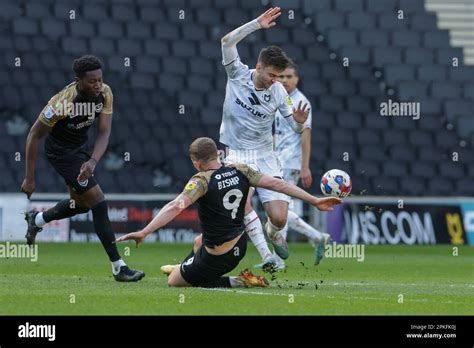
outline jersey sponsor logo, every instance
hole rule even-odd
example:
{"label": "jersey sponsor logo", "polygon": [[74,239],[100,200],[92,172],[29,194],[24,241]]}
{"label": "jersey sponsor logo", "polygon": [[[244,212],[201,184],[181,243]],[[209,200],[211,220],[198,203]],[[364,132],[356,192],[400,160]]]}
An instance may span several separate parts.
{"label": "jersey sponsor logo", "polygon": [[286,102],[289,106],[293,106],[292,100],[291,99],[289,95],[287,95],[286,98]]}
{"label": "jersey sponsor logo", "polygon": [[236,98],[236,104],[251,112],[253,115],[258,117],[262,119],[266,119],[268,117],[265,114],[254,109],[243,102],[238,98]]}
{"label": "jersey sponsor logo", "polygon": [[56,112],[54,108],[52,107],[54,106],[48,105],[44,113],[44,117],[47,119],[51,119],[55,114]]}
{"label": "jersey sponsor logo", "polygon": [[258,98],[255,93],[251,93],[251,97],[248,97],[249,100],[252,105],[252,106],[257,105],[261,105],[261,104]]}
{"label": "jersey sponsor logo", "polygon": [[185,190],[187,191],[195,189],[197,187],[198,181],[194,180],[190,180],[192,181],[189,181],[187,185],[185,186]]}

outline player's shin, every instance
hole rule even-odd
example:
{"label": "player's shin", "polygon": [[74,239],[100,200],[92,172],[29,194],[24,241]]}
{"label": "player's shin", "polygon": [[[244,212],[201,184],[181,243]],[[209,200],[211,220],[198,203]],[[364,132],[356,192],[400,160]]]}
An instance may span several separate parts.
{"label": "player's shin", "polygon": [[88,212],[89,210],[88,208],[84,208],[76,207],[70,199],[66,199],[59,202],[53,207],[43,212],[38,213],[35,218],[35,223],[38,227],[42,227],[47,223],[54,220],[59,220],[71,217],[72,216]]}
{"label": "player's shin", "polygon": [[324,238],[322,233],[311,226],[302,219],[293,211],[289,210],[288,213],[288,227],[308,237],[308,239],[315,243],[319,243],[323,242]]}
{"label": "player's shin", "polygon": [[94,228],[109,258],[112,263],[119,261],[121,258],[117,249],[115,242],[115,236],[112,230],[111,224],[108,215],[108,209],[106,201],[102,201],[92,208],[93,220]]}
{"label": "player's shin", "polygon": [[245,230],[254,245],[257,249],[262,259],[262,260],[266,260],[271,256],[271,252],[267,244],[263,231],[262,225],[258,216],[254,210],[253,210],[244,217]]}

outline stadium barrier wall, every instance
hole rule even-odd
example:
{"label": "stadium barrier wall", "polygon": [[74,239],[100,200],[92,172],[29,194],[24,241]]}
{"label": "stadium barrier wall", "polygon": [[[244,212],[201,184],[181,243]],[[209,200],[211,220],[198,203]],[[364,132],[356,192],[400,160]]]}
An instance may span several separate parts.
{"label": "stadium barrier wall", "polygon": [[[435,244],[474,245],[474,198],[462,197],[436,197],[424,198],[402,197],[366,197],[348,197],[343,204],[330,213],[323,213],[298,200],[294,200],[292,207],[299,215],[303,214],[312,225],[323,231],[328,231],[336,242],[368,244]],[[154,217],[165,204],[177,196],[173,194],[107,194],[109,209],[109,216],[114,230],[117,235],[141,229]],[[26,226],[23,216],[23,212],[30,209],[45,210],[51,207],[59,200],[69,197],[64,194],[35,194],[30,202],[23,194],[0,194],[0,240],[24,240]],[[55,241],[59,242],[76,241],[99,241],[93,230],[91,212],[48,224],[38,236],[38,241]],[[165,228],[149,237],[148,242],[178,242],[191,243],[196,235],[201,232],[197,208],[192,206],[181,214]],[[305,241],[295,233],[289,233],[290,241]],[[264,213],[260,204],[254,204],[263,221]]]}

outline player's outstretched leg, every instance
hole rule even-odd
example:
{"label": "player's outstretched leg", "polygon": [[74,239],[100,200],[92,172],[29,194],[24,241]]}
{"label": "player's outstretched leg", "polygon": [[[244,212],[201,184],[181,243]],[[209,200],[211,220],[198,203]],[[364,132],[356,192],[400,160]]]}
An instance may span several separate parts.
{"label": "player's outstretched leg", "polygon": [[244,217],[245,230],[250,239],[255,246],[261,257],[262,263],[255,265],[254,267],[266,270],[273,268],[275,265],[275,261],[269,248],[266,241],[260,219],[254,210],[253,210]]}
{"label": "player's outstretched leg", "polygon": [[135,282],[140,280],[146,275],[142,271],[130,269],[121,258],[117,248],[115,240],[116,240],[108,215],[108,207],[105,198],[99,185],[96,185],[81,195],[82,202],[91,207],[94,229],[100,240],[112,264],[112,272],[115,280],[121,282]]}
{"label": "player's outstretched leg", "polygon": [[68,218],[75,215],[85,213],[90,209],[77,206],[77,204],[74,200],[66,199],[59,202],[53,207],[49,209],[44,212],[40,212],[34,211],[25,212],[25,219],[28,225],[27,230],[26,236],[27,244],[30,245],[36,244],[35,243],[37,233],[41,232],[45,224],[54,220],[59,220],[63,219]]}
{"label": "player's outstretched leg", "polygon": [[324,256],[324,248],[326,244],[330,243],[330,235],[326,233],[321,232],[311,226],[307,223],[293,211],[289,210],[288,213],[288,227],[306,236],[315,246],[315,264],[318,265]]}
{"label": "player's outstretched leg", "polygon": [[263,205],[268,217],[268,219],[265,225],[265,230],[267,233],[269,239],[272,244],[277,255],[286,260],[289,256],[288,246],[285,238],[280,233],[285,227],[287,222],[288,202],[281,200],[275,200],[263,203]]}

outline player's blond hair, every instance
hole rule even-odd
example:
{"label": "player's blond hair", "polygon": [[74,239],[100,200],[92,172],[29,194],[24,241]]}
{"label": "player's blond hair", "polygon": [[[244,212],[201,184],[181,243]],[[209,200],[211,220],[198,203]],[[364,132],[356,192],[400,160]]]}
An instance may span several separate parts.
{"label": "player's blond hair", "polygon": [[218,152],[216,144],[211,138],[205,137],[201,137],[194,140],[191,144],[189,148],[189,154],[192,160],[198,160],[207,163],[217,159],[218,155]]}

